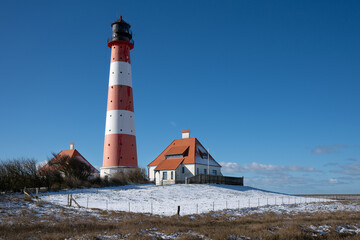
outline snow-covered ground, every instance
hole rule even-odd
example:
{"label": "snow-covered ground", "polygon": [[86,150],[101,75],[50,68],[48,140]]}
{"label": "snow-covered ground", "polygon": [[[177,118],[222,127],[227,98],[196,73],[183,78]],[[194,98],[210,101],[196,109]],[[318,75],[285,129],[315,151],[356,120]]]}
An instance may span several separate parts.
{"label": "snow-covered ground", "polygon": [[[332,200],[325,199],[298,197],[290,195],[275,193],[249,187],[242,186],[193,184],[177,184],[175,185],[160,186],[150,185],[131,185],[109,188],[72,190],[48,193],[44,194],[40,196],[41,200],[64,206],[67,204],[68,194],[72,194],[73,198],[83,207],[88,208],[97,208],[105,210],[115,210],[156,214],[170,216],[176,214],[178,206],[180,206],[180,215],[186,215],[225,210],[236,215],[245,210],[253,209],[255,211],[265,212],[270,210],[282,212],[293,211],[294,207],[293,204],[297,204],[298,211],[315,211],[319,210],[319,204],[312,205],[307,203],[324,202],[328,202]],[[331,209],[337,209],[339,207],[334,203]]]}

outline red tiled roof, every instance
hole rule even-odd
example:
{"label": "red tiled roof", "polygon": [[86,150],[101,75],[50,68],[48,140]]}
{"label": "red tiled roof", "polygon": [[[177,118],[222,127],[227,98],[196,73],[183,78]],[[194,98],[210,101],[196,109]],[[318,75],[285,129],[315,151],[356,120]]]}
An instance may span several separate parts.
{"label": "red tiled roof", "polygon": [[[183,164],[195,164],[195,156],[200,154],[198,153],[200,152],[196,152],[196,146],[199,145],[203,148],[205,149],[201,144],[196,138],[185,138],[181,139],[177,139],[172,142],[156,159],[151,162],[148,166],[157,166],[163,161],[167,158],[165,155],[168,155],[168,153],[172,148],[179,147],[185,148],[185,151],[188,147],[188,155],[183,157]],[[215,161],[216,162],[210,154],[209,157],[210,159]]]}
{"label": "red tiled roof", "polygon": [[160,163],[155,169],[156,170],[174,170],[181,164],[184,159],[185,158],[168,158]]}
{"label": "red tiled roof", "polygon": [[189,146],[185,146],[187,145],[183,146],[177,146],[170,148],[171,149],[167,152],[166,153],[165,155],[178,155],[182,154],[187,150]]}
{"label": "red tiled roof", "polygon": [[[71,149],[73,150],[64,150],[62,151],[58,154],[52,159],[49,162],[55,161],[55,160],[60,158],[63,157],[67,156],[71,158],[76,158],[88,165],[91,169],[93,173],[99,173],[99,171],[88,162],[76,149]],[[49,163],[48,163],[40,169],[38,171],[40,172],[46,169],[50,168],[50,167]]]}

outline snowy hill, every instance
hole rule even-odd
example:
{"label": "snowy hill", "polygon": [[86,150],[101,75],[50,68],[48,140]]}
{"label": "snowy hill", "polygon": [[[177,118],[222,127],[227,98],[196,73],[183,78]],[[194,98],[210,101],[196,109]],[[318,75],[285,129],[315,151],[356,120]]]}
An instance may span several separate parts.
{"label": "snowy hill", "polygon": [[[71,193],[78,203],[83,207],[136,212],[150,213],[164,215],[174,215],[177,211],[177,206],[181,206],[181,215],[203,213],[228,209],[233,209],[254,207],[270,205],[281,205],[299,203],[306,203],[318,201],[320,199],[313,199],[269,192],[262,190],[243,186],[192,184],[178,184],[174,185],[161,186],[149,185],[131,185],[116,187],[94,189],[96,188],[88,189],[61,191],[56,193],[47,193],[41,196],[42,200],[65,206],[67,203],[67,195]],[[329,201],[324,199],[322,201]]]}

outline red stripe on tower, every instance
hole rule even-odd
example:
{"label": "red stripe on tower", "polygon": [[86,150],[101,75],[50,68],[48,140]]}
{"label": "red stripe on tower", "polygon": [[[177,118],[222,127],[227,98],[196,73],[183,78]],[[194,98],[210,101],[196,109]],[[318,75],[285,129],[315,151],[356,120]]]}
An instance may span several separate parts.
{"label": "red stripe on tower", "polygon": [[111,51],[111,58],[109,78],[109,83],[106,120],[103,165],[100,172],[101,177],[107,176],[111,177],[114,173],[123,171],[132,168],[137,167],[137,157],[133,100],[132,81],[130,55],[130,51],[134,46],[130,25],[121,18],[119,20],[111,24],[112,28],[112,37],[108,44]]}

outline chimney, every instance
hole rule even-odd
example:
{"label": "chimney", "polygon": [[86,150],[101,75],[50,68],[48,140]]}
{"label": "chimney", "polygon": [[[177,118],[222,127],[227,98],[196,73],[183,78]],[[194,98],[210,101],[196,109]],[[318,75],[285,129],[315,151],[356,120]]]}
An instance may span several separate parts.
{"label": "chimney", "polygon": [[182,130],[182,139],[189,138],[190,138],[190,130],[188,129],[184,129],[186,130]]}
{"label": "chimney", "polygon": [[70,145],[70,150],[73,150],[74,148],[74,142],[71,142]]}

